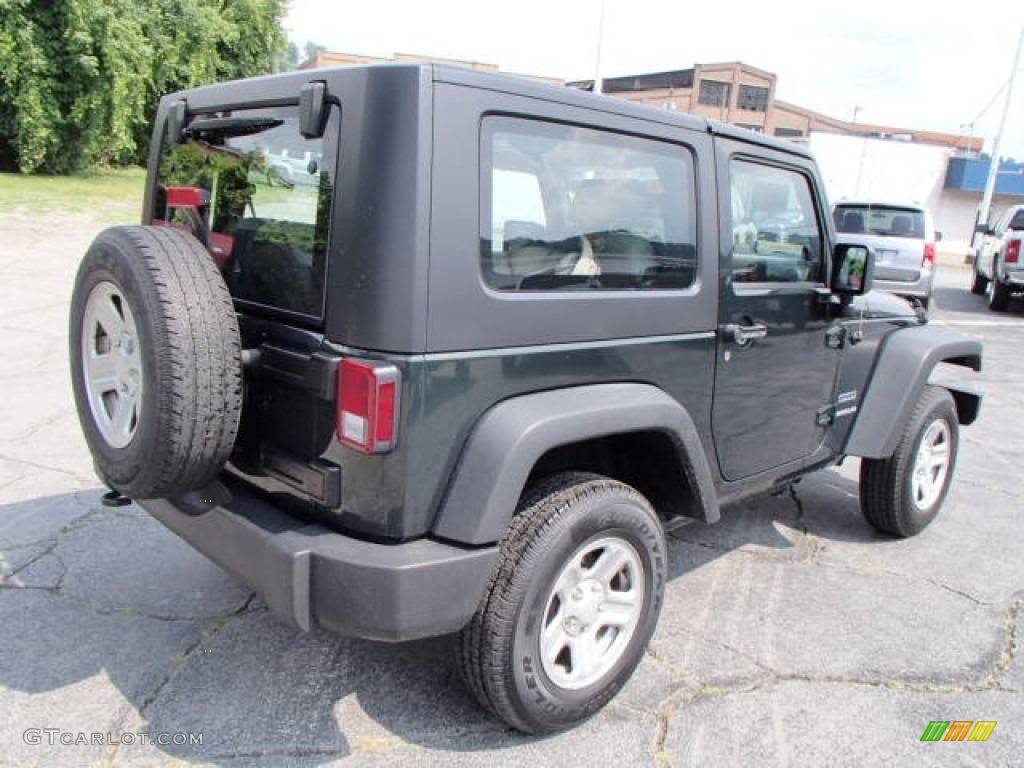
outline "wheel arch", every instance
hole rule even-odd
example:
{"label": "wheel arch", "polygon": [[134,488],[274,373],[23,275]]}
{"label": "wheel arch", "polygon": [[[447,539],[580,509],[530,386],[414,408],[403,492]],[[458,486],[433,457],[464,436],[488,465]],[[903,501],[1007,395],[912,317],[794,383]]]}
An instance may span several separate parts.
{"label": "wheel arch", "polygon": [[[712,472],[696,427],[687,410],[663,391],[648,384],[616,383],[568,388],[520,396],[497,404],[482,416],[466,444],[432,530],[437,536],[473,545],[489,544],[500,539],[513,515],[521,495],[531,482],[558,471],[579,470],[598,472],[634,486],[649,499],[663,518],[684,515],[715,523],[719,515]],[[669,461],[670,471],[658,471],[660,461]]]}
{"label": "wheel arch", "polygon": [[[981,371],[982,347],[980,343],[953,331],[932,326],[920,326],[891,332],[882,342],[856,419],[843,448],[843,453],[868,458],[886,458],[894,452],[900,435],[936,365],[945,363]],[[942,384],[954,397],[960,423],[966,425],[974,422],[980,408],[981,395],[956,386]]]}

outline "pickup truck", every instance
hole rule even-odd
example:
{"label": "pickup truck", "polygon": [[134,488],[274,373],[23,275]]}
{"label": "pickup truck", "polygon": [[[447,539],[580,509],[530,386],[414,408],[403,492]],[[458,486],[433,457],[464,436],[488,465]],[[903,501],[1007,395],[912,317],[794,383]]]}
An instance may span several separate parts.
{"label": "pickup truck", "polygon": [[987,295],[990,309],[997,311],[1006,311],[1012,294],[1024,292],[1024,260],[1021,256],[1022,244],[1024,237],[1024,205],[1014,205],[1007,210],[994,227],[985,224],[979,225],[977,230],[983,237],[975,258],[973,270],[972,294]]}

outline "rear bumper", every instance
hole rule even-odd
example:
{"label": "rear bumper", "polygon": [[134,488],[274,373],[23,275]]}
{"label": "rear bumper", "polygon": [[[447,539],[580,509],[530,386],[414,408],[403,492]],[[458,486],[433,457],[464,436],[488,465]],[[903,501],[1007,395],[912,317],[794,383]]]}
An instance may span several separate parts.
{"label": "rear bumper", "polygon": [[935,269],[922,269],[917,279],[912,281],[906,281],[877,278],[873,281],[873,287],[878,290],[882,290],[902,296],[912,296],[925,299],[931,296],[935,277]]}
{"label": "rear bumper", "polygon": [[1024,269],[1005,269],[1005,266],[1001,277],[1004,282],[1015,290],[1020,290],[1024,289]]}
{"label": "rear bumper", "polygon": [[258,592],[277,616],[305,630],[317,625],[346,635],[393,641],[447,634],[463,627],[477,608],[497,557],[497,547],[465,549],[425,539],[394,545],[379,544],[351,538],[319,525],[310,525],[287,515],[237,481],[227,481],[181,497],[138,501],[147,511],[190,544]]}

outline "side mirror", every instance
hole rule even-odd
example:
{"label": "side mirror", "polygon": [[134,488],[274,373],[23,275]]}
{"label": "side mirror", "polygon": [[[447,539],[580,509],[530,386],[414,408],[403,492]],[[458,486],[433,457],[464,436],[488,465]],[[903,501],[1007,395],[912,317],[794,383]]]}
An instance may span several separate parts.
{"label": "side mirror", "polygon": [[840,243],[835,246],[833,253],[833,269],[830,290],[841,297],[849,297],[862,295],[870,291],[873,283],[874,269],[874,255],[867,246],[844,243]]}
{"label": "side mirror", "polygon": [[308,139],[319,138],[324,135],[328,110],[326,102],[326,83],[322,81],[314,81],[306,84],[300,90],[299,112],[300,122],[299,130],[302,136]]}
{"label": "side mirror", "polygon": [[975,231],[977,233],[988,236],[994,233],[994,229],[987,224],[981,223],[976,226]]}

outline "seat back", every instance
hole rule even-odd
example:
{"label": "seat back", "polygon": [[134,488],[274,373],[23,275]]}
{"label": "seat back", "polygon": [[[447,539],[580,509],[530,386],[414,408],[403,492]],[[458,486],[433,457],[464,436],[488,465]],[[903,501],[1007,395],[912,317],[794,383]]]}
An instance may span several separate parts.
{"label": "seat back", "polygon": [[859,211],[851,211],[844,212],[841,225],[841,231],[847,233],[861,233],[865,232],[865,228],[864,215]]}
{"label": "seat back", "polygon": [[913,234],[913,224],[911,216],[900,214],[893,216],[891,221],[890,230],[893,234],[909,236]]}

